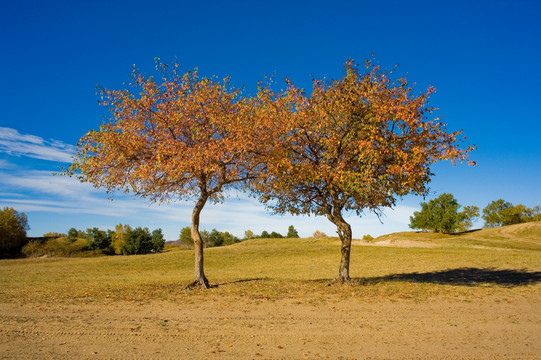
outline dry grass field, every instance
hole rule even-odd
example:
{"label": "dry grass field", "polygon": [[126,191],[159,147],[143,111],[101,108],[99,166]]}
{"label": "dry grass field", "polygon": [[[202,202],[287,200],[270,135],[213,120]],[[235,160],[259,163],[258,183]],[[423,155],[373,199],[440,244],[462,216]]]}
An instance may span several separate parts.
{"label": "dry grass field", "polygon": [[450,236],[410,232],[386,235],[370,243],[356,241],[352,251],[351,275],[356,279],[349,285],[330,284],[339,265],[339,243],[337,239],[259,239],[205,251],[206,273],[214,287],[208,290],[185,290],[193,275],[193,253],[178,247],[168,247],[160,254],[82,258],[43,258],[0,261],[0,358],[111,359],[383,359],[425,358],[430,359],[541,359],[541,223],[537,222]]}

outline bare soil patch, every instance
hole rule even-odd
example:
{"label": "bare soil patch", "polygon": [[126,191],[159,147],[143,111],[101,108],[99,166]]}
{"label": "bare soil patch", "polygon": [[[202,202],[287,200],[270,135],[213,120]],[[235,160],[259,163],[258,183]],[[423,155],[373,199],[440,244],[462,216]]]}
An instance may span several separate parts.
{"label": "bare soil patch", "polygon": [[405,358],[438,359],[541,359],[541,318],[540,297],[536,295],[494,296],[487,299],[445,299],[431,298],[423,303],[406,300],[376,300],[327,296],[323,298],[309,297],[301,298],[265,299],[230,296],[195,295],[179,303],[173,301],[81,303],[77,304],[0,303],[0,358],[11,359],[75,359],[320,359],[401,359]]}

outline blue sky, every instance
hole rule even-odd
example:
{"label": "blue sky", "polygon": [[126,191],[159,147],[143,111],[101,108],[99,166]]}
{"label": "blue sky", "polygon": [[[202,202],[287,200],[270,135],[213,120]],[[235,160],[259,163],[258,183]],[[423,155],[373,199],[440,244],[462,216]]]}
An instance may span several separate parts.
{"label": "blue sky", "polygon": [[[406,74],[420,92],[431,84],[438,90],[430,99],[451,130],[463,129],[470,142],[479,147],[471,156],[479,164],[475,167],[443,163],[435,165],[429,200],[445,192],[453,193],[461,205],[476,205],[482,208],[497,198],[530,206],[541,204],[541,90],[541,2],[520,0],[498,1],[219,1],[22,1],[2,2],[0,14],[0,39],[2,79],[0,90],[0,207],[9,206],[27,214],[30,227],[29,236],[40,236],[46,232],[65,232],[72,227],[83,229],[90,227],[112,228],[119,223],[163,229],[167,239],[177,238],[181,228],[189,225],[192,206],[191,200],[160,206],[120,194],[110,201],[104,191],[52,173],[68,165],[75,145],[81,136],[100,125],[106,113],[97,103],[96,84],[119,90],[127,80],[134,64],[145,73],[152,73],[156,56],[167,62],[177,60],[185,71],[198,67],[202,75],[230,76],[234,84],[245,87],[248,94],[254,93],[259,80],[274,73],[276,78],[288,77],[299,86],[310,89],[311,76],[337,78],[343,76],[343,65],[349,57],[361,62],[373,52],[377,63],[389,68],[399,64],[398,75]],[[286,233],[289,225],[294,225],[302,236],[310,236],[316,229],[334,235],[334,226],[324,218],[271,215],[255,200],[233,193],[223,204],[206,206],[202,214],[202,228],[229,231],[241,237],[248,228],[257,233],[263,230]],[[356,237],[408,230],[409,217],[424,198],[409,196],[399,201],[395,209],[387,211],[382,224],[373,216],[348,216]]]}

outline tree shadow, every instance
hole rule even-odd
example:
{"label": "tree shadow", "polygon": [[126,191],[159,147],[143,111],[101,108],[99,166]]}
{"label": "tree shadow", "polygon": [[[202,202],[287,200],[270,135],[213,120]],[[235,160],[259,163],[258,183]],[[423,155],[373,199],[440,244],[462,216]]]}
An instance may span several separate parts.
{"label": "tree shadow", "polygon": [[250,278],[248,279],[242,279],[224,282],[222,283],[216,283],[211,285],[212,288],[222,286],[240,283],[251,282],[260,281],[265,279],[263,278]]}
{"label": "tree shadow", "polygon": [[361,278],[355,280],[358,284],[363,285],[372,284],[385,281],[406,281],[420,283],[424,283],[472,286],[478,286],[482,284],[493,284],[508,287],[524,286],[534,284],[541,282],[541,272],[533,272],[525,270],[518,270],[486,268],[482,269],[478,268],[458,268],[449,270],[420,273],[416,272],[412,273],[393,274],[381,277]]}

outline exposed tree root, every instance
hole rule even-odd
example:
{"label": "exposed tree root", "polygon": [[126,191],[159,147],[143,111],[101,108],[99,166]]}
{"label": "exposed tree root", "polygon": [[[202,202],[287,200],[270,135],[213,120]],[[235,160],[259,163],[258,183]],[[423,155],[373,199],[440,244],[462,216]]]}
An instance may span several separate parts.
{"label": "exposed tree root", "polygon": [[197,288],[202,288],[207,289],[211,288],[216,287],[209,284],[208,280],[205,278],[197,280],[196,280],[189,284],[184,287],[185,290],[189,290]]}
{"label": "exposed tree root", "polygon": [[352,284],[353,282],[351,278],[349,276],[346,278],[338,276],[329,283],[328,286],[332,286],[337,284],[339,285]]}

